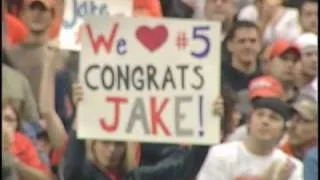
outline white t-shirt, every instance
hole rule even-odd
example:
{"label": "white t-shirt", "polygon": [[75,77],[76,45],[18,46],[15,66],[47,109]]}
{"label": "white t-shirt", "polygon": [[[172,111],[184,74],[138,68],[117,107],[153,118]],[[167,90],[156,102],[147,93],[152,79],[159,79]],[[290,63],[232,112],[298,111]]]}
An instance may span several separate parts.
{"label": "white t-shirt", "polygon": [[245,124],[243,125],[242,125],[236,128],[234,132],[233,132],[227,137],[226,142],[239,141],[241,141],[245,139],[248,135],[248,128],[246,124]]}
{"label": "white t-shirt", "polygon": [[[247,179],[245,180],[253,179],[258,176],[261,176],[266,169],[275,161],[282,161],[285,163],[288,157],[285,153],[278,149],[274,150],[271,155],[265,156],[258,156],[250,153],[247,149],[242,142],[232,142],[218,145],[211,147],[204,163],[197,177],[197,180],[234,180]],[[295,164],[295,168],[290,177],[289,180],[303,180],[303,166],[301,162],[293,157],[290,157],[294,164]]]}
{"label": "white t-shirt", "polygon": [[[312,88],[316,91],[314,92],[318,93],[318,78],[317,77],[313,80],[312,84]],[[316,97],[317,97],[317,96],[316,95]]]}

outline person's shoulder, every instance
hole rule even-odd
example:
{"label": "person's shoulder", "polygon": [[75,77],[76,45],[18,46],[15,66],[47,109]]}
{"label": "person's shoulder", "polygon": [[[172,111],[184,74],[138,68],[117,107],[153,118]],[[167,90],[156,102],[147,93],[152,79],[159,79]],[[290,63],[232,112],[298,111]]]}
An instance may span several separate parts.
{"label": "person's shoulder", "polygon": [[217,145],[211,147],[208,154],[209,157],[222,158],[222,159],[224,158],[228,159],[236,155],[237,152],[240,146],[241,141],[237,141],[233,142],[229,142]]}
{"label": "person's shoulder", "polygon": [[248,128],[246,124],[245,124],[243,125],[242,125],[236,128],[234,132],[230,134],[230,135],[227,139],[228,142],[236,141],[240,141],[244,139],[244,138],[248,136],[248,132],[247,130]]}
{"label": "person's shoulder", "polygon": [[234,161],[238,158],[236,158],[239,147],[241,142],[227,142],[229,143],[225,143],[217,145],[211,147],[207,155],[205,163],[206,165],[206,167],[216,166],[220,166],[224,167],[234,163]]}
{"label": "person's shoulder", "polygon": [[275,153],[275,157],[278,159],[282,160],[286,160],[288,157],[296,166],[296,167],[300,168],[304,167],[303,166],[302,162],[298,159],[291,155],[289,155],[284,152],[280,149],[276,149],[274,153]]}
{"label": "person's shoulder", "polygon": [[15,44],[10,46],[6,49],[8,54],[11,55],[19,51],[20,51],[22,46],[19,44]]}
{"label": "person's shoulder", "polygon": [[297,9],[288,7],[286,7],[284,11],[285,11],[285,13],[290,15],[294,15],[298,16],[298,14],[299,14]]}
{"label": "person's shoulder", "polygon": [[299,14],[297,9],[293,8],[285,8],[284,11],[284,13],[282,17],[283,20],[289,20],[287,21],[292,20],[298,20]]}
{"label": "person's shoulder", "polygon": [[27,80],[25,76],[22,73],[15,69],[9,66],[2,64],[2,70],[10,76],[10,78],[14,78],[15,81],[25,81]]}
{"label": "person's shoulder", "polygon": [[305,158],[306,159],[318,159],[318,148],[316,147],[312,148],[311,149],[307,151]]}

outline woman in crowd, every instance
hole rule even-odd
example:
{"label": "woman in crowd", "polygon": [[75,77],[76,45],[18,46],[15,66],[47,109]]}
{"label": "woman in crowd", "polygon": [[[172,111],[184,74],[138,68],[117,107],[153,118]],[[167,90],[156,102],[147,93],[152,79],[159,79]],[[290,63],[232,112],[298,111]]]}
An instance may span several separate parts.
{"label": "woman in crowd", "polygon": [[236,106],[236,105],[238,102],[238,98],[237,96],[232,89],[228,86],[223,86],[221,92],[221,93],[223,100],[223,107],[224,105],[223,111],[220,115],[222,116],[221,127],[222,136],[222,140],[220,141],[224,142],[228,137],[239,125],[241,118],[241,114],[239,110]]}

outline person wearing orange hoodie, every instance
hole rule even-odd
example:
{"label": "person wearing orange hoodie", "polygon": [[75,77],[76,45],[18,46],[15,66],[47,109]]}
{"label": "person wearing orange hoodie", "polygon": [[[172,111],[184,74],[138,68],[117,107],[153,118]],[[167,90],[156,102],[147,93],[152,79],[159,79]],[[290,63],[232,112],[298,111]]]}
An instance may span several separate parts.
{"label": "person wearing orange hoodie", "polygon": [[162,12],[161,5],[159,0],[134,0],[134,16],[151,17],[162,17]]}
{"label": "person wearing orange hoodie", "polygon": [[7,2],[4,0],[2,2],[2,21],[3,25],[2,27],[3,45],[15,45],[20,43],[24,40],[28,33],[28,30],[24,24],[17,18],[7,12]]}

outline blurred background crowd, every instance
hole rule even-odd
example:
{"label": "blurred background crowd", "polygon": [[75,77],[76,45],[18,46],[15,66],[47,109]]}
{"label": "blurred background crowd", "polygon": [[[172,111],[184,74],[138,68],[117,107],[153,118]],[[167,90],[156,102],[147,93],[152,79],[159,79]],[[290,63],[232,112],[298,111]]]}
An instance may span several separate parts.
{"label": "blurred background crowd", "polygon": [[[176,180],[197,179],[201,180],[214,179],[220,180],[235,179],[218,171],[212,162],[226,157],[220,154],[228,154],[229,149],[222,150],[227,147],[237,149],[233,143],[243,141],[249,151],[251,147],[269,147],[291,157],[304,168],[301,178],[307,180],[318,179],[318,94],[318,0],[133,0],[134,7],[133,14],[136,17],[167,18],[180,18],[197,20],[218,21],[222,23],[221,46],[221,95],[222,99],[221,128],[221,144],[210,147],[192,147],[181,145],[173,145],[144,143],[140,144],[117,142],[108,142],[92,140],[83,141],[76,138],[76,106],[82,97],[81,87],[76,86],[79,56],[78,52],[59,49],[59,31],[63,22],[64,0],[2,0],[2,179],[41,180],[54,179],[65,180],[96,179],[119,180],[127,177],[136,180],[146,180],[155,178]],[[269,109],[283,119],[281,131],[277,132],[274,117],[261,110]],[[248,164],[258,161],[258,156],[246,159]],[[285,105],[290,106],[290,116],[286,112]],[[256,163],[255,171],[262,171]],[[224,173],[229,174],[234,172],[224,169]],[[175,167],[169,171],[164,166]],[[214,110],[220,104],[214,103]],[[233,169],[235,167],[221,166]],[[263,120],[258,122],[255,118]],[[235,156],[246,156],[239,154]],[[269,160],[259,159],[268,162]]]}

